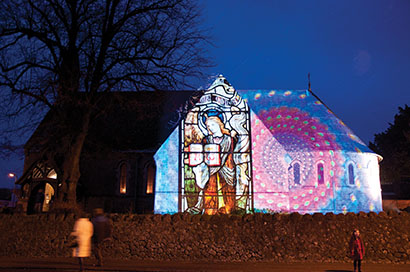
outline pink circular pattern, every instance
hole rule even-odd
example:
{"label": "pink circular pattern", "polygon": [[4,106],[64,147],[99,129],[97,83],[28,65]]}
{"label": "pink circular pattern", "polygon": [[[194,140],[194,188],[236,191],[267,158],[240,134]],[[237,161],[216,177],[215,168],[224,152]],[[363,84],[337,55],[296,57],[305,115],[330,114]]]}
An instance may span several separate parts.
{"label": "pink circular pattern", "polygon": [[[254,209],[260,208],[267,211],[296,211],[300,212],[307,211],[319,211],[330,204],[330,200],[333,196],[333,185],[335,177],[341,170],[338,162],[341,158],[335,150],[339,150],[339,147],[330,133],[326,125],[319,122],[317,118],[313,118],[310,114],[297,108],[283,107],[272,107],[269,111],[263,110],[251,117],[252,121],[252,142],[254,197]],[[300,167],[300,184],[294,184],[293,166],[297,162]],[[318,184],[318,170],[319,164],[323,166],[324,184]]]}

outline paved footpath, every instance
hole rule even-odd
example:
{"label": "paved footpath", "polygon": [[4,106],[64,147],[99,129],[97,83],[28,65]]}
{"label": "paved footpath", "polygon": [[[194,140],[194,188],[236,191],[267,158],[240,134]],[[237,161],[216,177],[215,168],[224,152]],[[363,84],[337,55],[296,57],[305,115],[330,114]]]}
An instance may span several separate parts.
{"label": "paved footpath", "polygon": [[[233,263],[218,262],[214,263],[209,262],[173,262],[151,261],[116,260],[107,258],[103,267],[97,267],[93,266],[94,259],[86,259],[85,264],[85,271],[182,271],[219,271],[223,272],[234,271],[272,271],[277,272],[281,271],[286,272],[294,271],[299,272],[305,271],[332,272],[348,272],[353,271],[351,263],[294,263],[290,264],[266,262],[255,262]],[[14,258],[0,257],[0,272],[7,271],[13,272],[22,271],[35,271],[37,272],[44,271],[48,272],[55,271],[69,272],[78,271],[78,265],[75,258]],[[389,264],[368,264],[364,261],[362,268],[362,272],[410,272],[410,264],[395,265]]]}

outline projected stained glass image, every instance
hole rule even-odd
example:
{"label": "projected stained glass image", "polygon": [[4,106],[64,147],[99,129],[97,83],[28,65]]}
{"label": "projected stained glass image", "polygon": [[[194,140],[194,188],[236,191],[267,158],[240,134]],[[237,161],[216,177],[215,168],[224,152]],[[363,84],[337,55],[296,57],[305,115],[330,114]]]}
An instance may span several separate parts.
{"label": "projected stained glass image", "polygon": [[186,212],[192,214],[239,214],[255,212],[343,213],[350,212],[371,211],[378,212],[382,210],[379,171],[380,156],[371,151],[346,125],[309,90],[235,90],[221,75],[200,97],[190,110],[184,113],[179,125],[155,155],[157,167],[155,198],[155,212],[160,213]]}
{"label": "projected stained glass image", "polygon": [[182,157],[183,165],[182,174],[183,178],[182,187],[182,210],[194,214],[218,214],[245,213],[251,210],[250,191],[251,187],[250,180],[250,171],[251,167],[249,137],[249,112],[246,104],[228,84],[224,84],[209,89],[201,98],[194,108],[187,114],[182,127],[183,144]]}

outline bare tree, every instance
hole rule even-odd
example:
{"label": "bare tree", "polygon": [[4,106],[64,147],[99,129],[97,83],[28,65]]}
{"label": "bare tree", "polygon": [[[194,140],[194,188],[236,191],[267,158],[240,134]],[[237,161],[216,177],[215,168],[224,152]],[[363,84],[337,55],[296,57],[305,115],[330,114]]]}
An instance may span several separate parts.
{"label": "bare tree", "polygon": [[[5,136],[12,135],[15,139],[24,139],[24,132],[42,119],[47,111],[52,113],[59,132],[45,128],[44,140],[37,149],[45,154],[62,169],[62,176],[58,178],[62,185],[58,199],[62,202],[63,196],[70,205],[76,203],[76,188],[80,175],[79,160],[90,125],[103,109],[98,107],[101,92],[175,89],[189,87],[189,78],[202,76],[201,71],[208,63],[204,55],[204,44],[206,38],[199,26],[199,7],[191,0],[5,0],[0,2],[0,84],[2,100],[0,107],[5,121],[2,146],[11,147],[11,140]],[[15,132],[22,133],[20,138]]]}

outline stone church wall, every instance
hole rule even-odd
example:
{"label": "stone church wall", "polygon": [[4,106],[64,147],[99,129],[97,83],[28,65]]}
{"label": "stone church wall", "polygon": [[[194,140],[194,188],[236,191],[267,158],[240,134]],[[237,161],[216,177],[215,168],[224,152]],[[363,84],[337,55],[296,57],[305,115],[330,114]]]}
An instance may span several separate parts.
{"label": "stone church wall", "polygon": [[[168,215],[109,214],[110,218],[113,222],[114,230],[112,242],[107,243],[103,251],[106,257],[120,259],[173,260],[246,261],[262,261],[285,262],[301,261],[344,262],[349,261],[347,246],[353,228],[360,229],[366,248],[365,262],[379,263],[410,263],[410,213],[381,212],[381,213],[333,214],[260,214],[240,216],[207,216],[179,214]],[[14,215],[0,214],[0,256],[57,257],[71,256],[69,245],[72,241],[70,235],[75,219],[74,215],[53,214],[35,215]]]}

